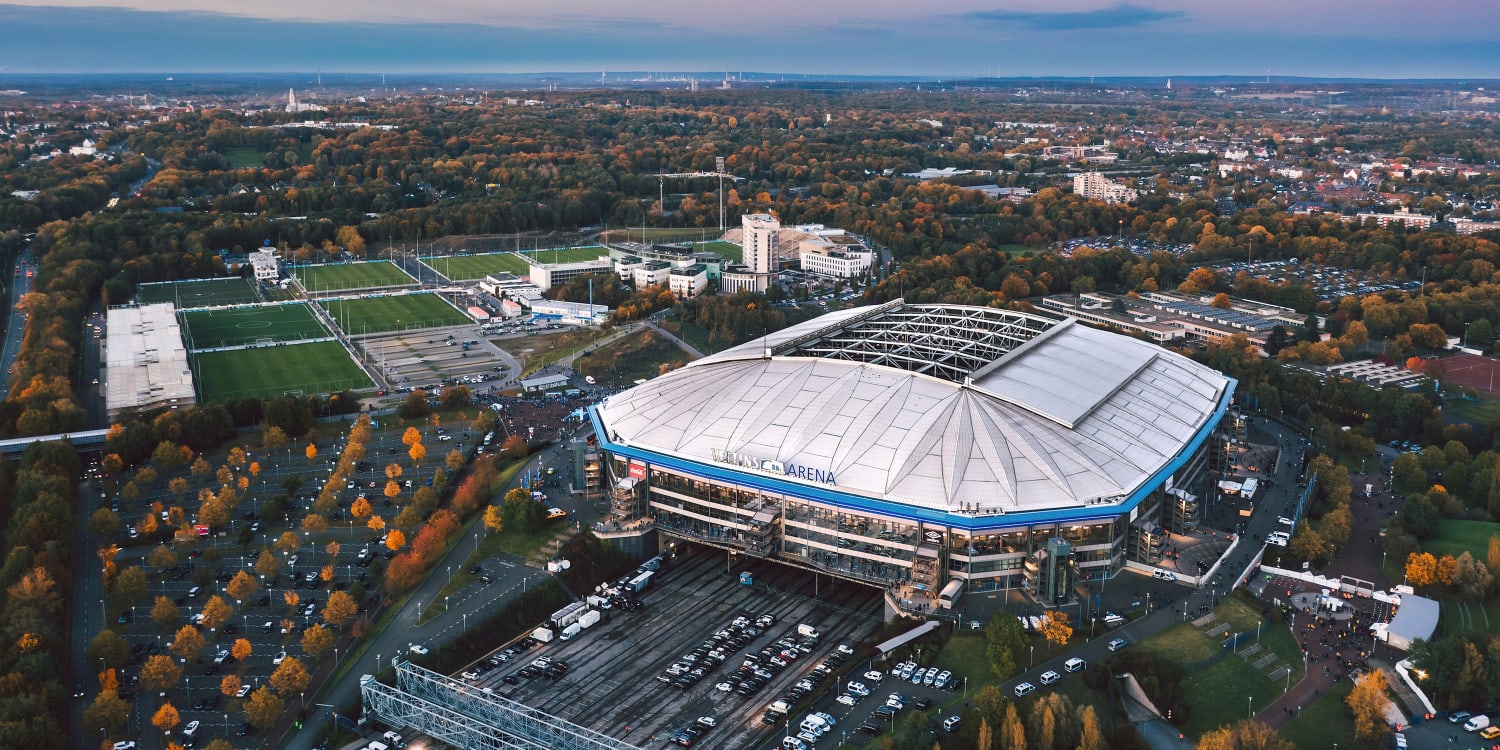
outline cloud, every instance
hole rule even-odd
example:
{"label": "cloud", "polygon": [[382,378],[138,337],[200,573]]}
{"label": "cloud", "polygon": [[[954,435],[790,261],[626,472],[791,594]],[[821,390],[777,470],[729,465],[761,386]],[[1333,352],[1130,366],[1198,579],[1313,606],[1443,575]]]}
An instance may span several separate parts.
{"label": "cloud", "polygon": [[1127,3],[1120,4],[1095,10],[1046,12],[1042,11],[999,10],[975,11],[960,15],[956,17],[965,21],[999,25],[1019,24],[1041,31],[1065,31],[1137,27],[1186,17],[1186,12],[1174,10],[1166,11],[1143,7]]}

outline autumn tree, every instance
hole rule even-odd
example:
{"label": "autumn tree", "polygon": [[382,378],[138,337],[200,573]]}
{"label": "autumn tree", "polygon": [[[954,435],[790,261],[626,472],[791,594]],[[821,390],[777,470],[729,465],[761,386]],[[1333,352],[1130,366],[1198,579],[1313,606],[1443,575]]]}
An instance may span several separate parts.
{"label": "autumn tree", "polygon": [[181,659],[188,660],[195,660],[206,645],[206,641],[197,628],[191,625],[183,625],[174,635],[170,649],[171,653]]}
{"label": "autumn tree", "polygon": [[1386,695],[1387,683],[1383,670],[1373,669],[1355,679],[1354,686],[1346,697],[1345,702],[1353,714],[1356,736],[1361,739],[1369,741],[1376,741],[1383,737],[1390,729],[1385,719],[1385,710],[1389,701]]}
{"label": "autumn tree", "polygon": [[178,711],[174,708],[170,702],[164,702],[155,713],[151,721],[152,725],[164,732],[169,732],[177,726],[180,722],[180,716]]}
{"label": "autumn tree", "polygon": [[[342,626],[355,616],[358,611],[358,606],[353,597],[343,591],[335,591],[330,594],[324,609],[324,620],[337,627]],[[391,533],[399,533],[397,530]]]}
{"label": "autumn tree", "polygon": [[118,514],[108,508],[101,508],[89,516],[89,531],[102,538],[110,538],[118,529],[121,522]]}
{"label": "autumn tree", "polygon": [[116,575],[114,583],[114,592],[121,597],[132,603],[139,600],[147,594],[148,582],[145,572],[138,566],[132,566],[122,570]]}
{"label": "autumn tree", "polygon": [[236,661],[242,661],[252,654],[252,645],[248,639],[244,638],[237,638],[230,649],[230,653]]}
{"label": "autumn tree", "polygon": [[1015,704],[1007,702],[1001,727],[998,747],[1002,750],[1028,750],[1027,741],[1024,727]]}
{"label": "autumn tree", "polygon": [[387,524],[381,515],[372,515],[369,519],[366,524],[368,528],[374,531],[380,531],[384,529]]}
{"label": "autumn tree", "polygon": [[1406,582],[1415,586],[1424,586],[1432,584],[1436,579],[1437,560],[1431,553],[1421,552],[1413,552],[1408,555],[1405,571]]}
{"label": "autumn tree", "polygon": [[391,551],[399,551],[406,543],[405,534],[399,529],[391,529],[388,533],[385,544]]}
{"label": "autumn tree", "polygon": [[244,711],[247,721],[255,727],[263,731],[273,727],[283,712],[285,702],[268,687],[263,686],[250,693],[244,705]]}
{"label": "autumn tree", "polygon": [[403,433],[401,440],[403,444],[409,447],[414,444],[418,444],[422,442],[422,436],[420,431],[414,426],[409,426]]}
{"label": "autumn tree", "polygon": [[385,467],[384,472],[388,479],[393,480],[399,479],[404,473],[402,468],[398,463],[392,462]]}
{"label": "autumn tree", "polygon": [[327,530],[329,526],[327,519],[321,515],[314,513],[310,513],[303,517],[301,524],[301,529],[305,532],[316,534],[321,533]]}
{"label": "autumn tree", "polygon": [[277,575],[281,562],[271,550],[262,550],[257,558],[254,568],[257,574],[266,577],[271,577]]}
{"label": "autumn tree", "polygon": [[221,679],[220,684],[220,693],[228,697],[235,697],[242,686],[242,682],[238,675],[234,674],[228,674]]}
{"label": "autumn tree", "polygon": [[101,691],[84,711],[83,718],[86,727],[91,731],[112,732],[125,724],[128,719],[130,706],[114,691]]}
{"label": "autumn tree", "polygon": [[143,690],[155,692],[164,692],[174,686],[181,677],[182,671],[169,654],[156,654],[148,657],[142,666],[138,675],[138,682]]}
{"label": "autumn tree", "polygon": [[293,657],[288,657],[277,666],[269,678],[270,685],[283,697],[287,697],[305,690],[310,680],[310,676],[300,659]]}
{"label": "autumn tree", "polygon": [[296,532],[290,530],[282,533],[279,537],[275,545],[276,551],[283,552],[296,552],[299,548],[301,543],[299,537]]}
{"label": "autumn tree", "polygon": [[483,526],[492,533],[500,533],[504,527],[504,515],[502,510],[499,506],[491,505],[486,507],[482,520]]}
{"label": "autumn tree", "polygon": [[301,646],[304,652],[310,656],[315,658],[331,647],[334,641],[334,635],[330,629],[319,624],[306,628],[301,634]]}
{"label": "autumn tree", "polygon": [[234,611],[221,596],[215,595],[208,599],[201,611],[203,618],[201,624],[205,627],[212,629],[220,628],[233,615]]}
{"label": "autumn tree", "polygon": [[509,435],[502,443],[500,454],[501,457],[509,460],[515,460],[525,457],[529,451],[529,447],[526,440],[518,435]]}
{"label": "autumn tree", "polygon": [[1101,731],[1096,713],[1092,705],[1085,705],[1079,712],[1079,739],[1076,750],[1103,750],[1107,747]]}
{"label": "autumn tree", "polygon": [[1457,563],[1455,558],[1451,554],[1446,554],[1437,559],[1434,568],[1433,576],[1436,581],[1446,586],[1452,586],[1455,581],[1457,570]]}
{"label": "autumn tree", "polygon": [[1204,734],[1196,746],[1196,750],[1294,750],[1294,746],[1267,725],[1252,719],[1245,719],[1231,725],[1225,725]]}
{"label": "autumn tree", "polygon": [[1049,643],[1059,646],[1066,644],[1073,632],[1068,623],[1068,617],[1066,613],[1061,611],[1051,611],[1045,613],[1044,621],[1039,631]]}
{"label": "autumn tree", "polygon": [[116,669],[123,668],[127,663],[130,656],[130,644],[114,630],[104,629],[91,640],[86,651],[87,657],[91,663],[102,660],[108,668]]}
{"label": "autumn tree", "polygon": [[462,453],[456,449],[453,449],[444,457],[444,465],[451,471],[457,472],[464,465],[465,461]]}
{"label": "autumn tree", "polygon": [[272,449],[283,447],[288,443],[288,437],[283,429],[278,426],[266,424],[263,428],[261,435],[261,442],[263,448]]}
{"label": "autumn tree", "polygon": [[318,450],[315,444],[309,442],[304,452],[308,461],[310,462],[316,459],[318,454]]}
{"label": "autumn tree", "polygon": [[169,597],[158,595],[151,612],[152,621],[162,630],[166,630],[176,625],[180,618],[180,610]]}
{"label": "autumn tree", "polygon": [[158,569],[165,569],[171,567],[177,563],[178,558],[175,552],[164,545],[158,545],[147,555],[147,563],[151,566]]}
{"label": "autumn tree", "polygon": [[237,601],[243,601],[250,598],[258,589],[259,585],[255,578],[246,571],[242,570],[237,572],[226,586],[226,593]]}
{"label": "autumn tree", "polygon": [[370,503],[364,496],[360,496],[351,504],[351,515],[356,519],[361,519],[369,516],[372,510]]}
{"label": "autumn tree", "polygon": [[401,486],[394,480],[389,480],[385,486],[383,493],[386,497],[393,500],[401,494]]}

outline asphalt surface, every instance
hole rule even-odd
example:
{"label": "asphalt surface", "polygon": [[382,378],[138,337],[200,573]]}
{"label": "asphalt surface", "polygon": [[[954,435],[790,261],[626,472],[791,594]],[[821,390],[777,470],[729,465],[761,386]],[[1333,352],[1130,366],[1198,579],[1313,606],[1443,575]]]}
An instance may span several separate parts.
{"label": "asphalt surface", "polygon": [[4,378],[6,392],[9,392],[11,373],[15,363],[24,334],[27,317],[25,313],[15,309],[16,304],[22,296],[30,291],[33,279],[26,275],[35,268],[30,263],[29,248],[21,253],[12,269],[11,281],[7,286],[6,306],[9,311],[5,331],[4,343],[0,350],[0,377]]}

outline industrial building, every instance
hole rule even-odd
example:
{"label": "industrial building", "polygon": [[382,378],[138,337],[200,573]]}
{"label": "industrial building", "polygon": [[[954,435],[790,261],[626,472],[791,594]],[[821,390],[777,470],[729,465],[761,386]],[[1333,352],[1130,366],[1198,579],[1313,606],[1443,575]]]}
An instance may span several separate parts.
{"label": "industrial building", "polygon": [[605,490],[611,493],[613,523],[641,534],[698,542],[878,586],[923,591],[1019,589],[1048,602],[1064,597],[1080,581],[1110,578],[1129,561],[1151,566],[1160,560],[1166,533],[1191,531],[1226,439],[1213,437],[1230,404],[1235,380],[1166,349],[1069,320],[1000,309],[893,301],[884,305],[837,311],[716,354],[608,398],[590,410],[603,460]]}
{"label": "industrial building", "polygon": [[193,374],[188,362],[188,355],[173,303],[163,303],[130,307],[112,307],[107,311],[104,351],[104,385],[107,416],[112,423],[124,412],[188,406],[196,402]]}
{"label": "industrial building", "polygon": [[601,250],[599,258],[581,261],[550,263],[541,262],[530,256],[526,257],[529,268],[528,280],[543,291],[565,283],[574,278],[585,274],[610,273],[614,270],[606,251]]}

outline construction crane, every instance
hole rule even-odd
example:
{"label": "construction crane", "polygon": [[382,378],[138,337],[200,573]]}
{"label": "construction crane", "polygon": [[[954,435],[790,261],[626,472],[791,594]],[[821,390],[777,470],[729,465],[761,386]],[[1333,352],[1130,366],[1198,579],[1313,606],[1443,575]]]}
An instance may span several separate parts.
{"label": "construction crane", "polygon": [[725,177],[737,182],[744,179],[725,172],[725,157],[716,157],[716,172],[663,173],[659,173],[659,202],[665,212],[664,189],[665,178],[687,178],[718,177],[719,209],[720,218],[719,229],[721,233],[725,230],[725,218],[723,200],[723,181]]}

